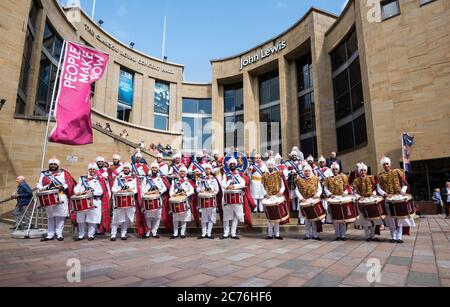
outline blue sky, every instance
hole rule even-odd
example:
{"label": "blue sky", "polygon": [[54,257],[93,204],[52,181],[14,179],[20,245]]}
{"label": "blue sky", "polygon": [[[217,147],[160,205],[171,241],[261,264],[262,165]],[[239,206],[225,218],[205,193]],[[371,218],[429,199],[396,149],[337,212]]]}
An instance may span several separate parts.
{"label": "blue sky", "polygon": [[[346,0],[227,0],[220,1],[216,0],[97,0],[95,18],[104,20],[104,28],[124,43],[135,42],[138,50],[156,57],[161,57],[164,14],[168,19],[168,25],[166,53],[170,61],[185,65],[185,80],[196,82],[211,82],[211,71],[210,60],[230,56],[249,49],[282,32],[299,20],[308,10],[312,6],[339,14],[345,4]],[[93,0],[81,0],[82,7],[90,16]],[[59,0],[64,4],[66,0]]]}

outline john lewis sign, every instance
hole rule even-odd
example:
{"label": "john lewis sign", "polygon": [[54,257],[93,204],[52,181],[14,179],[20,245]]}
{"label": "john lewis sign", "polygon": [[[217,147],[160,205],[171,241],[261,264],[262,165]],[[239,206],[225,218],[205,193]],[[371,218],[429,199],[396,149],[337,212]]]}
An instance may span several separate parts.
{"label": "john lewis sign", "polygon": [[280,52],[285,49],[287,45],[286,41],[280,41],[275,45],[269,48],[263,49],[253,55],[246,58],[241,58],[240,65],[240,70],[242,70],[248,66],[252,64],[256,63],[266,58],[268,58]]}

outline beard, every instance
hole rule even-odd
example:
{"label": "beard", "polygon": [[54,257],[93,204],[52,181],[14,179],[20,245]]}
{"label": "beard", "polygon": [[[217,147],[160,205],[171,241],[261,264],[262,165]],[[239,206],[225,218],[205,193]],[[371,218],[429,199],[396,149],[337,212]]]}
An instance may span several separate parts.
{"label": "beard", "polygon": [[237,167],[235,166],[230,166],[230,170],[234,172],[235,170],[236,172]]}
{"label": "beard", "polygon": [[157,177],[158,176],[158,172],[153,172],[152,170],[152,175],[153,177]]}
{"label": "beard", "polygon": [[49,167],[49,170],[53,172],[55,172],[59,170],[59,167],[56,167],[53,166]]}

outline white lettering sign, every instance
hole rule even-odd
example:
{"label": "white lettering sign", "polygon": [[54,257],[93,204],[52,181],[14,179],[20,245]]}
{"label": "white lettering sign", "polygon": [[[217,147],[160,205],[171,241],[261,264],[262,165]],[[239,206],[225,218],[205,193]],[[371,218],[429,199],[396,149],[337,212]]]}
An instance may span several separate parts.
{"label": "white lettering sign", "polygon": [[286,41],[280,41],[275,45],[271,47],[266,49],[262,49],[258,52],[253,55],[246,58],[241,58],[240,69],[241,70],[248,66],[264,59],[272,56],[280,52],[285,49],[287,45]]}

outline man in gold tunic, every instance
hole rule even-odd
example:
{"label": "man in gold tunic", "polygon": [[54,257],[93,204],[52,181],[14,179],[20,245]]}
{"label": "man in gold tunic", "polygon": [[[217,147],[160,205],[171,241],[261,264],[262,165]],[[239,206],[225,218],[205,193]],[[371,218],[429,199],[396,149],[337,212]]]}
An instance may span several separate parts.
{"label": "man in gold tunic", "polygon": [[[375,197],[377,196],[376,187],[376,177],[368,175],[368,166],[361,162],[358,166],[358,171],[359,177],[354,180],[352,186],[353,186],[353,190],[358,201],[362,201],[368,198]],[[381,219],[377,221],[371,221],[364,217],[363,213],[360,211],[359,217],[356,223],[357,226],[362,226],[365,232],[365,237],[367,242],[380,242],[380,240],[374,236],[376,235],[377,226],[382,226],[383,222]]]}
{"label": "man in gold tunic", "polygon": [[[282,176],[284,176],[280,171],[276,171],[276,162],[273,160],[269,160],[266,164],[270,173],[264,173],[262,180],[263,190],[264,195],[265,193],[265,199],[269,199],[275,197],[279,198],[283,198],[283,195],[286,190],[286,187]],[[268,221],[268,240],[273,240],[275,234],[275,239],[280,240],[284,240],[280,235],[280,222],[276,222]]]}
{"label": "man in gold tunic", "polygon": [[[321,184],[319,178],[313,175],[311,166],[305,165],[303,169],[304,177],[306,178],[297,178],[296,182],[296,194],[301,204],[299,205],[304,205],[308,200],[313,199],[319,199],[323,192]],[[311,236],[311,228],[312,232],[313,240],[321,241],[321,239],[318,235],[318,223],[309,221],[310,220],[306,219],[306,235],[304,240],[310,240]]]}
{"label": "man in gold tunic", "polygon": [[[328,198],[332,198],[343,197],[349,195],[348,176],[340,173],[340,167],[338,163],[332,163],[331,169],[333,173],[333,177],[327,178],[324,183],[324,189],[325,193]],[[335,223],[333,220],[335,231],[336,241],[346,241],[347,224],[343,223]]]}
{"label": "man in gold tunic", "polygon": [[[384,171],[379,174],[377,178],[378,182],[377,189],[379,194],[386,199],[395,196],[402,195],[406,195],[408,187],[405,177],[404,171],[397,169],[392,169],[391,159],[384,157],[381,161],[381,166],[383,167]],[[396,243],[403,244],[403,227],[415,227],[416,225],[413,218],[404,218],[400,219],[392,217],[388,202],[386,202],[386,210],[388,215],[386,221],[391,233],[391,243]]]}

